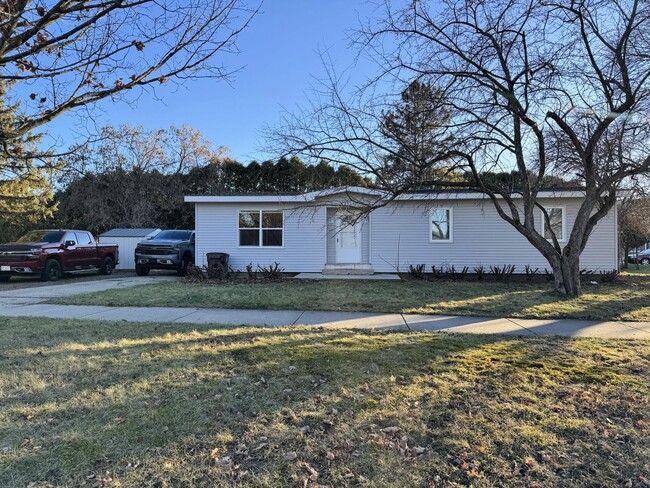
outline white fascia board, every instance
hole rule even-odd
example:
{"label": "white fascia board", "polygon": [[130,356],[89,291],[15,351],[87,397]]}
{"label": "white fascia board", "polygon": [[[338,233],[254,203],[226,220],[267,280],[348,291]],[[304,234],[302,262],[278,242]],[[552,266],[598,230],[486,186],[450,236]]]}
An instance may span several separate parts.
{"label": "white fascia board", "polygon": [[347,187],[340,187],[328,189],[320,191],[315,191],[304,194],[305,198],[311,201],[321,197],[325,197],[340,194],[356,194],[380,196],[388,196],[388,192],[380,190],[354,186],[349,186]]}
{"label": "white fascia board", "polygon": [[291,203],[312,202],[320,198],[336,195],[350,195],[354,194],[371,195],[379,197],[384,196],[388,196],[388,193],[377,190],[359,187],[340,187],[321,191],[314,191],[299,195],[242,195],[230,196],[226,195],[218,196],[185,196],[184,201],[188,203]]}
{"label": "white fascia board", "polygon": [[[488,195],[480,192],[451,192],[447,193],[431,193],[409,194],[403,194],[396,197],[396,200],[401,201],[452,200],[466,200],[489,199]],[[543,191],[538,193],[537,198],[584,198],[584,193],[580,191]],[[510,194],[511,198],[521,200],[522,196],[518,194]],[[498,200],[503,198],[497,195]]]}
{"label": "white fascia board", "polygon": [[184,201],[188,203],[286,203],[291,202],[291,203],[308,201],[305,197],[307,195],[286,195],[282,196],[264,195],[241,195],[239,196],[185,196]]}
{"label": "white fascia board", "polygon": [[[390,196],[385,192],[360,188],[349,188],[344,190],[338,189],[334,191],[311,192],[300,195],[257,195],[219,196],[185,196],[184,201],[190,203],[302,203],[313,202],[322,197],[340,194],[361,194],[375,196],[379,198]],[[487,195],[480,192],[445,192],[441,193],[400,194],[394,200],[401,201],[470,200],[487,199]],[[572,190],[572,191],[558,190],[554,191],[542,191],[538,193],[537,198],[584,198],[584,192]],[[512,199],[521,199],[521,195],[513,194]]]}

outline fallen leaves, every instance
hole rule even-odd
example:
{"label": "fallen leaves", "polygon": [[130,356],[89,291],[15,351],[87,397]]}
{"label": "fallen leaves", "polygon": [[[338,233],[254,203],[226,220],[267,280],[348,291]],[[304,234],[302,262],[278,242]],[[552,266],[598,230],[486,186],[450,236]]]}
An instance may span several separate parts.
{"label": "fallen leaves", "polygon": [[318,480],[319,476],[319,472],[308,463],[306,462],[298,462],[297,467],[307,471],[308,475],[308,481],[310,481],[314,482]]}
{"label": "fallen leaves", "polygon": [[221,456],[219,451],[218,449],[214,449],[211,453],[211,457],[212,457],[216,464],[223,465],[229,465],[233,463],[232,457],[228,455],[225,455]]}

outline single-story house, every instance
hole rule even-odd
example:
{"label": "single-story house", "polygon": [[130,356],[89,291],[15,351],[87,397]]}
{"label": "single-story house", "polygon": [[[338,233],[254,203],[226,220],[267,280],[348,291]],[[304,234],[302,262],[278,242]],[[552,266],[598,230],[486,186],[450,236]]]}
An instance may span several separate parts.
{"label": "single-story house", "polygon": [[135,270],[135,261],[134,256],[136,245],[142,241],[156,236],[162,230],[158,228],[115,228],[103,233],[98,236],[98,242],[102,244],[118,244],[120,261],[116,269]]}
{"label": "single-story house", "polygon": [[[406,272],[409,266],[424,263],[430,272],[430,265],[464,267],[488,266],[511,264],[516,266],[516,272],[523,273],[526,265],[542,270],[550,267],[543,256],[515,229],[499,217],[492,203],[486,196],[473,191],[417,192],[401,195],[386,205],[359,216],[354,209],[361,202],[369,202],[382,196],[380,191],[355,187],[300,194],[263,194],[186,196],[184,200],[195,204],[196,262],[199,266],[207,264],[206,253],[223,252],[230,254],[230,266],[236,270],[244,270],[247,264],[267,266],[277,261],[286,272],[361,273]],[[592,270],[610,270],[618,268],[617,210],[614,209],[596,225],[581,258],[581,267]],[[543,190],[539,195],[539,201],[548,210],[552,226],[561,243],[566,240],[583,197],[581,190]],[[541,209],[537,224],[542,228],[542,214]]]}

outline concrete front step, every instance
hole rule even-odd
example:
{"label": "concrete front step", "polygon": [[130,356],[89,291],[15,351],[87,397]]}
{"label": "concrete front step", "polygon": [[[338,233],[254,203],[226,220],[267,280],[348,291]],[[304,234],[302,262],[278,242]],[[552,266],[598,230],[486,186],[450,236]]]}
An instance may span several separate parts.
{"label": "concrete front step", "polygon": [[370,275],[374,274],[374,270],[370,264],[326,264],[322,272],[323,275]]}
{"label": "concrete front step", "polygon": [[385,273],[373,274],[332,274],[312,273],[303,273],[299,273],[291,279],[320,280],[345,280],[368,281],[395,280],[399,281],[400,277],[396,274]]}

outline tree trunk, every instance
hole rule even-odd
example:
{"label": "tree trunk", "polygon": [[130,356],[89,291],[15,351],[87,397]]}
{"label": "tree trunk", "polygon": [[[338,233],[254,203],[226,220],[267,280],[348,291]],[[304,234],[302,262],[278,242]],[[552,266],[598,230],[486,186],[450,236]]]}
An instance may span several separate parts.
{"label": "tree trunk", "polygon": [[568,297],[575,297],[579,296],[581,292],[580,273],[579,255],[574,255],[571,253],[562,253],[560,258],[552,263],[556,291]]}

